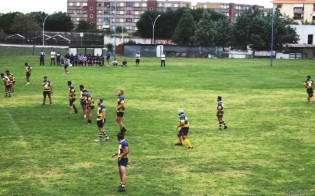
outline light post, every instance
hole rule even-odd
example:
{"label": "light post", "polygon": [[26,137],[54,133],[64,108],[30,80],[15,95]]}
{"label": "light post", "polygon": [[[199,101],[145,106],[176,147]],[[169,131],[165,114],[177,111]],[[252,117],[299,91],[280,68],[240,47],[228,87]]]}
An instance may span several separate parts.
{"label": "light post", "polygon": [[82,39],[84,35],[81,31],[80,35],[81,41],[81,47],[82,45]]}
{"label": "light post", "polygon": [[114,5],[114,61],[116,58],[116,0],[115,0]]}
{"label": "light post", "polygon": [[155,24],[157,20],[161,15],[159,15],[155,18],[154,22],[152,19],[149,15],[147,16],[150,18],[153,28],[153,32],[152,39],[153,45],[155,43],[154,38],[154,32]]}
{"label": "light post", "polygon": [[[41,15],[40,15],[42,22],[43,29],[42,32],[43,32],[42,37],[43,35],[42,42],[43,47],[45,45],[44,42],[44,30],[45,22],[47,18],[49,15],[48,13],[47,16],[43,19]],[[43,13],[44,15],[44,12]]]}
{"label": "light post", "polygon": [[271,41],[271,51],[270,62],[270,66],[274,65],[273,64],[273,53],[274,37],[274,0],[272,2],[273,6],[272,7],[272,26]]}

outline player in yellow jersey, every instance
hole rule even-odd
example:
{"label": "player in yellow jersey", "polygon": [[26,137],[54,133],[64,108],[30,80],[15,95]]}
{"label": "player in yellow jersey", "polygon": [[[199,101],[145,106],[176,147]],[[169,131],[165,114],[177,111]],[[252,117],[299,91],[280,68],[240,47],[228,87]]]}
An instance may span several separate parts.
{"label": "player in yellow jersey", "polygon": [[119,151],[111,155],[114,157],[118,155],[118,166],[120,177],[121,183],[118,189],[119,192],[123,192],[127,190],[125,189],[126,181],[126,175],[127,171],[128,159],[129,150],[128,143],[124,138],[124,134],[121,132],[117,134],[117,138],[119,142],[118,150]]}
{"label": "player in yellow jersey", "polygon": [[222,126],[223,124],[225,130],[226,129],[228,128],[223,118],[224,110],[224,105],[222,99],[221,95],[220,97],[219,95],[217,98],[218,105],[217,103],[217,111],[216,115],[218,120],[219,128],[217,129],[222,130]]}
{"label": "player in yellow jersey", "polygon": [[86,100],[86,96],[83,94],[83,90],[85,90],[84,85],[81,85],[79,86],[80,90],[80,103],[82,108],[83,114],[84,116],[82,117],[86,118],[87,114]]}
{"label": "player in yellow jersey", "polygon": [[13,74],[9,72],[11,71],[7,70],[6,71],[5,70],[6,74],[10,81],[10,92],[14,92],[14,87],[16,80]]}
{"label": "player in yellow jersey", "polygon": [[48,80],[47,76],[44,76],[44,79],[42,83],[43,89],[43,104],[41,105],[45,105],[46,100],[46,96],[48,96],[50,102],[50,106],[52,106],[52,100],[51,95],[53,92],[53,88],[52,84],[50,80]]}
{"label": "player in yellow jersey", "polygon": [[94,108],[94,101],[92,97],[88,92],[87,90],[83,90],[83,94],[86,98],[87,115],[88,121],[87,120],[88,124],[91,124],[92,122],[92,112]]}
{"label": "player in yellow jersey", "polygon": [[4,86],[5,86],[5,97],[11,97],[10,87],[11,89],[10,79],[2,73],[0,75],[1,79],[2,78]]}
{"label": "player in yellow jersey", "polygon": [[105,141],[109,139],[109,138],[104,128],[104,126],[106,122],[106,107],[103,103],[103,101],[102,99],[98,99],[97,101],[98,107],[97,114],[97,118],[98,134],[98,139],[94,141],[96,141],[99,142],[104,140]]}
{"label": "player in yellow jersey", "polygon": [[32,70],[32,67],[29,65],[31,64],[25,63],[26,68],[25,69],[26,77],[26,81],[27,81],[26,85],[29,85],[30,83],[30,78]]}
{"label": "player in yellow jersey", "polygon": [[116,111],[116,122],[119,124],[121,132],[124,133],[127,131],[124,126],[123,122],[123,118],[125,109],[125,103],[124,92],[123,90],[119,90],[117,95],[118,97]]}
{"label": "player in yellow jersey", "polygon": [[189,149],[192,149],[193,147],[190,142],[188,138],[189,126],[188,118],[187,117],[184,113],[184,109],[180,108],[178,111],[179,119],[179,125],[178,123],[177,128],[180,128],[177,135],[178,137],[178,143],[174,144],[177,145],[182,145],[183,143],[187,145]]}
{"label": "player in yellow jersey", "polygon": [[74,104],[75,100],[76,100],[76,96],[74,86],[73,86],[71,81],[68,81],[67,83],[69,87],[69,102],[70,110],[70,114],[77,113],[78,113],[78,111]]}
{"label": "player in yellow jersey", "polygon": [[307,99],[307,103],[311,103],[312,102],[313,92],[314,86],[314,82],[311,78],[311,76],[307,76],[307,80],[304,82],[304,86],[306,89],[308,95]]}

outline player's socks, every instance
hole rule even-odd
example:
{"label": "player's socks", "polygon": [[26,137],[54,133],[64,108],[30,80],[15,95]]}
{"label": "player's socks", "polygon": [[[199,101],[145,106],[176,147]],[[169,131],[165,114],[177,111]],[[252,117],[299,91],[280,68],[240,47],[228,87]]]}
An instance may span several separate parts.
{"label": "player's socks", "polygon": [[78,111],[76,107],[75,106],[74,104],[73,106],[74,112],[77,113],[78,113]]}
{"label": "player's socks", "polygon": [[71,114],[74,113],[74,109],[73,106],[70,106],[70,112]]}
{"label": "player's socks", "polygon": [[184,143],[190,148],[192,148],[192,146],[188,138],[186,138],[185,140],[184,138]]}
{"label": "player's socks", "polygon": [[102,132],[103,132],[103,135],[105,139],[108,137],[107,133],[104,129]]}

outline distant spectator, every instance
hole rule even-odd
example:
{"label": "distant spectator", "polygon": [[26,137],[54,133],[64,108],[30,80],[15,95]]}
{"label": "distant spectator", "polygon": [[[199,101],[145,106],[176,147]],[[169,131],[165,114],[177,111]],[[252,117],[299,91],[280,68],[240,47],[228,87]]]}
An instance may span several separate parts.
{"label": "distant spectator", "polygon": [[53,49],[50,54],[51,58],[50,65],[53,65],[51,64],[55,65],[56,63],[56,52],[53,50],[55,49]]}
{"label": "distant spectator", "polygon": [[104,58],[102,54],[99,56],[99,62],[100,60],[99,64],[103,66],[104,64]]}
{"label": "distant spectator", "polygon": [[127,60],[125,58],[122,62],[122,66],[127,66]]}
{"label": "distant spectator", "polygon": [[139,50],[135,56],[136,58],[136,66],[139,66],[140,60],[140,53]]}
{"label": "distant spectator", "polygon": [[118,63],[117,59],[114,59],[113,64],[113,66],[118,66],[119,63]]}
{"label": "distant spectator", "polygon": [[40,65],[43,65],[44,67],[44,61],[45,53],[42,49],[39,55],[40,59]]}
{"label": "distant spectator", "polygon": [[164,65],[165,68],[165,61],[166,58],[165,55],[164,51],[161,55],[161,67]]}
{"label": "distant spectator", "polygon": [[111,54],[111,52],[109,51],[107,51],[106,58],[108,65],[109,65]]}
{"label": "distant spectator", "polygon": [[62,54],[58,51],[56,54],[56,59],[57,63],[56,61],[57,65],[60,65],[61,55]]}

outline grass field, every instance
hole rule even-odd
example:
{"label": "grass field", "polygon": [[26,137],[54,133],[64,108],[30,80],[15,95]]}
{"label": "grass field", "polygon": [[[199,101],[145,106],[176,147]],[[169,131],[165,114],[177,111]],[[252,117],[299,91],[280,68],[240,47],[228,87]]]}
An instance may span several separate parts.
{"label": "grass field", "polygon": [[[61,67],[49,66],[46,58],[46,66],[40,66],[36,56],[12,56],[0,58],[0,71],[10,70],[17,79],[16,86],[11,98],[5,98],[3,88],[1,86],[0,125],[1,154],[0,163],[0,195],[163,195],[277,195],[300,194],[315,195],[315,169],[314,104],[306,104],[306,94],[303,83],[307,75],[314,75],[314,60],[274,60],[274,66],[270,67],[268,59],[255,60],[219,59],[167,59],[166,68],[159,68],[159,58],[142,58],[140,67],[135,67],[133,59],[129,59],[128,68],[114,67],[69,67],[71,74],[65,75]],[[105,127],[111,138],[109,142],[98,143],[93,141],[97,138],[96,109],[93,113],[93,123],[89,126],[83,118],[81,109],[77,115],[69,115],[68,110],[68,89],[66,84],[69,79],[73,82],[79,95],[79,84],[84,84],[94,98],[103,98],[107,109],[107,121]],[[115,118],[115,109],[118,89],[125,90],[126,108],[124,123],[127,129],[126,139],[129,143],[130,159],[128,167],[126,193],[118,193],[119,178],[116,158],[111,158],[111,154],[117,151],[118,142],[115,136],[119,130]],[[183,146],[173,145],[177,140],[175,128],[178,122],[177,109],[184,108],[191,125],[189,137],[195,149],[189,150]],[[41,82],[45,74],[54,84],[53,107],[42,106],[42,91]],[[216,108],[216,97],[222,95],[225,106],[225,119],[229,126],[227,130],[217,131]],[[30,85],[25,86],[24,62],[29,62],[33,68]]]}

